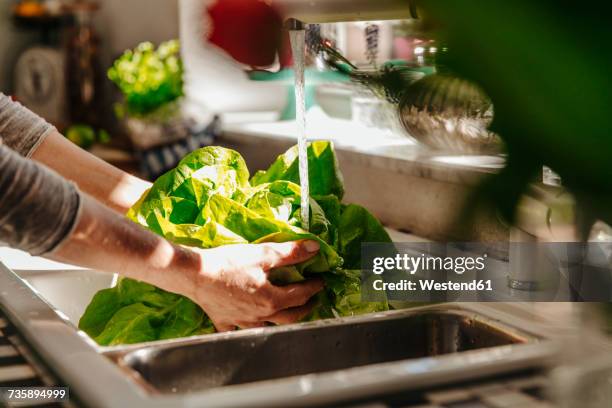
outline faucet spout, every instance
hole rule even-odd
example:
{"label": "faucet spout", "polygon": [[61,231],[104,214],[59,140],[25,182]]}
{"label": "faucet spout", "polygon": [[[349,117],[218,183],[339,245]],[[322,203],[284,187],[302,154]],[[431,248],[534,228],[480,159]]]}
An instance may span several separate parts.
{"label": "faucet spout", "polygon": [[379,0],[375,1],[369,0],[271,0],[270,5],[278,10],[284,20],[292,18],[308,23],[325,23],[349,21],[387,20],[415,18],[416,9],[413,5],[414,0]]}
{"label": "faucet spout", "polygon": [[293,31],[298,31],[305,30],[306,26],[307,25],[303,22],[297,19],[293,18],[288,18],[284,23],[284,27],[286,30]]}

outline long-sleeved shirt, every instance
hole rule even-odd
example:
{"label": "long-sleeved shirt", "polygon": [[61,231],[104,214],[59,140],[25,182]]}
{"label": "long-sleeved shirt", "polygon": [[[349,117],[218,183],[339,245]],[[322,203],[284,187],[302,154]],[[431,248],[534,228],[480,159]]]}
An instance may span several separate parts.
{"label": "long-sleeved shirt", "polygon": [[31,155],[48,134],[53,131],[54,127],[38,116],[21,105],[12,101],[0,92],[0,242],[4,242],[11,246],[28,252],[34,255],[44,255],[59,247],[70,234],[77,222],[81,205],[80,195],[75,185],[69,182],[50,169],[29,159]]}

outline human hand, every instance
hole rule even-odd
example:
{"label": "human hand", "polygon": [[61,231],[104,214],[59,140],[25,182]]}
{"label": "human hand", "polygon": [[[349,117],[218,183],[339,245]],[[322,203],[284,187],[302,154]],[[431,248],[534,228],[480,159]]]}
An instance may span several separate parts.
{"label": "human hand", "polygon": [[296,242],[235,245],[230,245],[197,251],[201,258],[201,271],[196,275],[194,290],[190,297],[201,306],[211,319],[218,331],[229,331],[237,327],[248,328],[264,326],[268,322],[282,324],[295,322],[307,315],[312,307],[307,301],[324,287],[321,279],[312,279],[304,282],[275,287],[268,279],[269,271],[274,268],[300,263],[314,256],[319,251],[319,244],[315,241],[294,241]]}

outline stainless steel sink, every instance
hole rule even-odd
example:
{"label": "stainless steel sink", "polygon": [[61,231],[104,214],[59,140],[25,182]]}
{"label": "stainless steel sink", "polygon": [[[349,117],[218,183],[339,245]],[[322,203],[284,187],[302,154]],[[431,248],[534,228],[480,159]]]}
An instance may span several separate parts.
{"label": "stainless steel sink", "polygon": [[519,333],[506,327],[495,325],[472,313],[451,309],[447,310],[430,310],[389,314],[383,317],[366,321],[360,320],[355,322],[349,319],[345,323],[319,326],[293,326],[291,330],[284,330],[270,333],[257,332],[243,336],[208,342],[204,337],[200,342],[190,344],[157,345],[127,353],[117,359],[121,365],[134,371],[158,393],[177,393],[190,392],[231,385],[346,369],[360,366],[433,356],[536,341],[533,336]]}
{"label": "stainless steel sink", "polygon": [[556,349],[547,329],[525,315],[512,314],[488,304],[450,304],[426,306],[355,317],[256,329],[117,347],[100,347],[74,326],[85,305],[83,296],[67,296],[65,289],[73,287],[80,292],[97,290],[109,284],[108,278],[86,271],[62,273],[62,291],[56,291],[56,274],[19,276],[0,264],[0,307],[39,355],[86,406],[109,408],[120,406],[136,408],[220,406],[279,407],[314,405],[335,405],[341,401],[473,379],[535,367],[541,367],[555,358]]}

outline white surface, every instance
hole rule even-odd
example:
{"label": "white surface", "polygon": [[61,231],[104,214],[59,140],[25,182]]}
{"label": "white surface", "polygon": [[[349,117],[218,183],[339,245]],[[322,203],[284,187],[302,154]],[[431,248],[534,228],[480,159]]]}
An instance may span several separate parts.
{"label": "white surface", "polygon": [[70,321],[73,325],[78,326],[78,321],[95,293],[102,289],[110,287],[113,283],[114,274],[90,270],[73,265],[56,262],[40,257],[32,256],[25,252],[7,247],[0,247],[0,262],[15,272],[30,284],[34,290],[64,318]]}
{"label": "white surface", "polygon": [[[306,124],[307,137],[312,140],[331,140],[339,147],[358,149],[367,151],[374,148],[408,146],[413,146],[417,143],[402,134],[396,133],[389,129],[369,127],[350,120],[333,118],[329,116],[319,107],[314,107],[308,110]],[[266,122],[224,126],[225,131],[282,138],[296,140],[298,129],[295,121],[280,121],[276,122]]]}
{"label": "white surface", "polygon": [[0,247],[0,261],[9,268],[15,270],[80,270],[85,269],[76,266],[52,261],[41,257],[34,257],[25,252],[6,247]]}
{"label": "white surface", "polygon": [[106,273],[90,270],[23,270],[16,272],[19,276],[27,281],[35,291],[65,319],[69,320],[74,326],[78,326],[78,321],[95,294],[100,290],[113,286],[113,274]]}
{"label": "white surface", "polygon": [[78,321],[95,293],[102,289],[110,287],[113,283],[114,274],[90,270],[73,265],[56,262],[40,257],[32,256],[25,252],[7,247],[0,247],[0,262],[16,273],[30,284],[32,288],[64,318],[70,321],[73,325],[78,326]]}
{"label": "white surface", "polygon": [[505,164],[505,158],[501,156],[481,155],[459,155],[455,156],[444,156],[434,157],[430,160],[437,162],[455,165],[474,166],[486,168],[499,169],[503,168]]}
{"label": "white surface", "polygon": [[[505,164],[505,156],[465,155],[457,155],[431,150],[419,144],[401,129],[380,128],[367,126],[354,121],[330,117],[319,107],[315,106],[308,110],[306,127],[308,140],[328,140],[333,142],[339,154],[343,152],[355,153],[361,156],[360,160],[368,160],[371,165],[377,167],[381,166],[391,172],[400,172],[447,182],[463,184],[481,183],[483,175],[498,172]],[[235,121],[230,124],[225,123],[223,138],[233,144],[252,143],[254,138],[260,137],[264,140],[281,140],[287,143],[295,144],[297,139],[297,126],[295,121],[286,121],[247,123],[243,121]]]}

